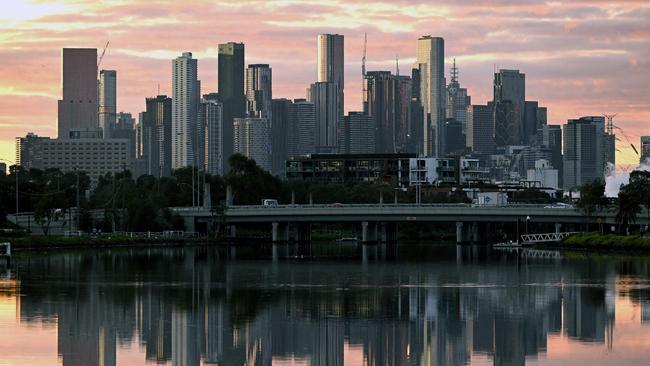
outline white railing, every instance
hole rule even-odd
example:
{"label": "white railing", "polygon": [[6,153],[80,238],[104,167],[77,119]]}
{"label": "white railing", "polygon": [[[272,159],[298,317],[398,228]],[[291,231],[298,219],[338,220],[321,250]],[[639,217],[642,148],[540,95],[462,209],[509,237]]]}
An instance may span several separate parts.
{"label": "white railing", "polygon": [[558,233],[546,233],[532,234],[522,235],[521,238],[523,243],[536,243],[553,242],[557,242],[562,240],[567,237],[575,234],[579,234],[579,232],[562,232]]}

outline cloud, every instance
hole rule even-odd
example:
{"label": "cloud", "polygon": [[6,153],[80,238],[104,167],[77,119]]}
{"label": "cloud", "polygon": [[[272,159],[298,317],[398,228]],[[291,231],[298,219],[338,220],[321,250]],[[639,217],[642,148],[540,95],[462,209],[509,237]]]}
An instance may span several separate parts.
{"label": "cloud", "polygon": [[469,89],[473,102],[482,104],[491,98],[492,73],[496,65],[523,70],[527,78],[527,97],[549,107],[549,121],[560,123],[583,114],[618,113],[617,122],[631,135],[650,134],[646,127],[650,108],[650,3],[645,1],[618,1],[592,0],[565,2],[542,2],[534,0],[475,0],[459,1],[395,0],[391,1],[333,0],[325,3],[315,0],[264,0],[137,1],[116,0],[102,2],[60,1],[46,3],[11,0],[20,6],[0,15],[0,111],[0,140],[10,140],[32,129],[47,135],[55,130],[56,102],[60,93],[60,55],[62,47],[103,47],[106,41],[111,41],[101,68],[118,70],[118,109],[136,114],[144,109],[144,99],[157,93],[171,93],[171,60],[184,51],[191,51],[199,60],[199,74],[204,92],[215,91],[217,44],[230,41],[245,42],[247,63],[269,63],[273,69],[274,97],[304,97],[305,89],[316,77],[316,34],[329,32],[345,34],[346,84],[346,108],[353,111],[361,108],[360,64],[364,32],[368,33],[368,67],[374,70],[394,70],[396,55],[400,60],[400,73],[408,74],[415,56],[416,39],[424,33],[445,37],[447,60],[456,59],[460,70],[461,84]]}

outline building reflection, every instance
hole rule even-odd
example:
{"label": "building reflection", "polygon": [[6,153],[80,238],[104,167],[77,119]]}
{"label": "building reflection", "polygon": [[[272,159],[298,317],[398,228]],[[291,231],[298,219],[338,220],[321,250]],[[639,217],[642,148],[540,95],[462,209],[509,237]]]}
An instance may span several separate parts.
{"label": "building reflection", "polygon": [[[38,317],[51,316],[58,318],[58,351],[64,365],[116,365],[116,348],[137,342],[143,347],[147,362],[179,365],[217,364],[222,365],[270,365],[275,357],[305,359],[313,366],[345,364],[345,343],[360,346],[368,365],[466,365],[475,353],[489,355],[496,365],[520,365],[546,351],[548,335],[562,333],[581,342],[610,343],[614,322],[615,277],[609,267],[595,273],[592,268],[568,267],[552,262],[522,263],[505,258],[499,266],[485,265],[486,260],[469,249],[469,255],[430,262],[398,263],[387,258],[361,265],[359,261],[326,262],[223,260],[225,254],[216,249],[161,250],[52,256],[32,259],[19,265],[21,292],[25,295],[20,304],[20,315],[24,322],[38,321]],[[594,283],[575,286],[564,283],[579,283],[587,276]],[[646,300],[641,318],[649,319]]]}

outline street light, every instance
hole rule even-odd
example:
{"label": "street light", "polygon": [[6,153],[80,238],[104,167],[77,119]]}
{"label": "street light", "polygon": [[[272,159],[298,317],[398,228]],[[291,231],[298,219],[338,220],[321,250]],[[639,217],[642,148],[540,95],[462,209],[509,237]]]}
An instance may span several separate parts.
{"label": "street light", "polygon": [[528,235],[528,224],[531,219],[530,215],[529,217],[528,215],[526,218],[526,235]]}

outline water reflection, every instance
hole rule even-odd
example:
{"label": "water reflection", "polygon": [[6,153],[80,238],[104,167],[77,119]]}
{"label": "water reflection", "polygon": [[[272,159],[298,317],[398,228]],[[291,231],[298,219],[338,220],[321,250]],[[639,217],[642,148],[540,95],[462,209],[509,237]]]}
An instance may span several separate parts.
{"label": "water reflection", "polygon": [[[136,353],[134,364],[149,362],[183,365],[215,364],[224,365],[269,365],[282,359],[310,365],[463,365],[487,360],[496,365],[524,365],[527,361],[543,363],[551,338],[564,339],[558,347],[571,347],[573,341],[613,352],[617,297],[627,297],[641,308],[637,326],[650,321],[650,291],[647,286],[650,259],[563,258],[494,252],[479,247],[427,246],[318,247],[279,246],[227,248],[192,248],[87,252],[15,258],[13,274],[0,288],[7,292],[20,293],[17,312],[22,326],[56,321],[58,361],[65,365],[116,365],[123,349]],[[649,353],[650,345],[636,351]],[[644,327],[641,334],[650,336],[649,329]],[[572,361],[579,363],[578,353]]]}

